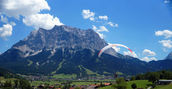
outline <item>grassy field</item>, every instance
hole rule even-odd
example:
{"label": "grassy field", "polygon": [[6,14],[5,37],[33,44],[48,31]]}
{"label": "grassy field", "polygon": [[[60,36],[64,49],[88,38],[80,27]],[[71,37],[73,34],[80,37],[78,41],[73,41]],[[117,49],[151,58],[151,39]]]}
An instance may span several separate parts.
{"label": "grassy field", "polygon": [[7,81],[11,81],[13,83],[14,80],[18,80],[15,78],[7,78],[5,79],[4,77],[0,77],[0,82],[5,83]]}
{"label": "grassy field", "polygon": [[43,84],[55,85],[56,84],[60,82],[54,81],[34,81],[32,82],[31,83],[32,86],[37,86]]}
{"label": "grassy field", "polygon": [[56,70],[51,73],[54,74],[61,68],[63,63],[64,63],[65,59],[63,59],[62,62],[59,63],[59,65]]}
{"label": "grassy field", "polygon": [[172,89],[172,84],[168,85],[159,85],[154,88],[155,89]]}
{"label": "grassy field", "polygon": [[53,75],[52,77],[58,79],[66,79],[64,78],[68,79],[75,78],[78,76],[75,74],[71,74],[73,75],[67,74],[55,74],[57,75]]}
{"label": "grassy field", "polygon": [[[147,88],[147,84],[151,84],[151,82],[149,82],[146,80],[137,80],[133,81],[127,82],[127,89],[132,89],[131,86],[134,82],[135,84],[136,82],[137,88],[141,88],[146,89]],[[106,86],[108,87],[98,88],[101,89],[115,89],[111,86]]]}
{"label": "grassy field", "polygon": [[73,85],[86,85],[95,84],[97,82],[72,82]]}
{"label": "grassy field", "polygon": [[137,80],[133,81],[127,82],[127,89],[132,89],[131,86],[134,82],[135,84],[136,82],[137,88],[145,88],[143,89],[147,88],[148,83],[149,84],[153,84],[147,80]]}
{"label": "grassy field", "polygon": [[98,89],[115,89],[111,86],[109,86],[100,88]]}

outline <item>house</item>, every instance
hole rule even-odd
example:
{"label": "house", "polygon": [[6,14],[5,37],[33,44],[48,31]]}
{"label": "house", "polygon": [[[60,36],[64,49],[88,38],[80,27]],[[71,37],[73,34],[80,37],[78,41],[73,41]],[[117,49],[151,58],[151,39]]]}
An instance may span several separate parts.
{"label": "house", "polygon": [[157,83],[160,85],[167,85],[171,83],[172,83],[172,80],[159,80]]}
{"label": "house", "polygon": [[111,85],[111,83],[104,83],[105,86],[107,86]]}
{"label": "house", "polygon": [[70,87],[70,89],[76,89],[74,87]]}
{"label": "house", "polygon": [[54,86],[49,86],[49,89],[54,89]]}

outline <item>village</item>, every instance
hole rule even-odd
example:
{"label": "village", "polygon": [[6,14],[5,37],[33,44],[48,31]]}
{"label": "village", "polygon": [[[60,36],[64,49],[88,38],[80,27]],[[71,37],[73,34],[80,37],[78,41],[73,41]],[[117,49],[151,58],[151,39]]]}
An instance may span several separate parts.
{"label": "village", "polygon": [[[153,88],[157,86],[171,85],[172,84],[172,80],[166,79],[156,79],[155,76],[153,76],[147,79],[146,77],[152,74],[147,74],[149,75],[141,75],[143,76],[138,75],[133,77],[127,77],[120,75],[109,76],[99,77],[94,76],[85,78],[73,79],[65,78],[67,79],[55,79],[49,76],[24,76],[26,79],[30,81],[33,89],[105,89],[103,88],[108,89],[110,88],[108,87],[112,87],[109,89],[124,89],[122,88],[114,88],[119,85],[118,82],[119,80],[120,82],[120,83],[128,85],[125,87],[132,87],[133,84],[135,84],[139,86],[139,82],[140,84],[144,83],[146,84],[144,88],[143,87],[131,88],[132,89],[149,89]],[[129,88],[123,88],[126,89],[131,89]]]}
{"label": "village", "polygon": [[[73,80],[75,79],[66,78],[65,80],[65,78],[61,79],[52,78],[51,76],[35,76],[31,75],[27,76],[26,75],[22,75],[22,77],[26,78],[27,80],[31,81],[32,87],[34,89],[95,89],[101,87],[110,86],[111,84],[115,82],[114,77],[115,76],[111,76],[97,77],[95,76],[85,77],[77,79]],[[35,84],[36,82],[36,86]],[[67,88],[64,88],[65,87]]]}

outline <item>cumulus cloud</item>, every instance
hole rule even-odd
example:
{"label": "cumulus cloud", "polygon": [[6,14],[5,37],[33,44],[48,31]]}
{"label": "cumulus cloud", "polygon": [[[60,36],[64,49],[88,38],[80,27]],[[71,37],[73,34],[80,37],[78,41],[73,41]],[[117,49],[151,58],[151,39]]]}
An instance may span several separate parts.
{"label": "cumulus cloud", "polygon": [[97,15],[96,17],[95,12],[93,12],[88,9],[84,9],[83,11],[82,9],[82,15],[84,19],[89,19],[89,20],[97,23],[101,23],[105,25],[108,25],[112,27],[118,27],[118,24],[114,24],[113,22],[107,20],[109,20],[109,17],[105,15],[100,16],[102,15],[98,16]]}
{"label": "cumulus cloud", "polygon": [[99,16],[98,18],[102,20],[108,20],[108,16]]}
{"label": "cumulus cloud", "polygon": [[[96,16],[94,12],[93,12],[88,9],[84,9],[83,11],[82,9],[82,15],[84,19],[88,19],[93,22],[97,23],[101,23],[102,25],[106,25],[107,26],[108,25],[112,27],[118,27],[118,24],[114,24],[113,22],[109,22],[108,19],[109,19],[108,16],[104,15],[103,16],[99,15],[101,16]],[[99,26],[98,28],[94,25],[92,25],[92,28],[102,39],[106,36],[102,33],[100,32],[109,32],[109,30],[104,26]]]}
{"label": "cumulus cloud", "polygon": [[151,61],[156,61],[158,60],[154,57],[149,57],[151,56],[155,56],[157,54],[155,52],[148,49],[144,49],[142,53],[145,57],[141,58],[140,59],[140,60],[148,62]]}
{"label": "cumulus cloud", "polygon": [[82,10],[82,15],[84,19],[90,19],[92,21],[95,19],[95,17],[94,19],[95,13],[90,11],[91,10]]}
{"label": "cumulus cloud", "polygon": [[32,14],[36,14],[40,12],[42,10],[50,10],[50,8],[46,0],[1,0],[0,3],[1,3],[0,6],[1,4],[0,12],[3,14],[5,14],[10,17],[14,17],[18,19],[19,19],[20,15],[23,16],[27,16]]}
{"label": "cumulus cloud", "polygon": [[92,21],[95,21],[95,18],[93,17],[88,18]]}
{"label": "cumulus cloud", "polygon": [[104,26],[99,26],[99,29],[96,30],[99,32],[109,32],[109,30]]}
{"label": "cumulus cloud", "polygon": [[12,29],[13,31],[12,25],[8,24],[4,24],[6,25],[3,25],[3,27],[0,27],[0,37],[4,38],[12,35]]}
{"label": "cumulus cloud", "polygon": [[123,54],[126,55],[131,56],[137,58],[138,58],[137,54],[134,52],[131,53],[130,51],[124,51]]}
{"label": "cumulus cloud", "polygon": [[[24,17],[22,18],[24,23],[28,26],[32,26],[36,28],[37,29],[39,28],[50,29],[56,25],[63,25],[57,17],[53,17],[52,15],[48,14],[41,14],[40,12],[43,10],[50,10],[50,8],[46,0],[1,0],[0,3],[0,8],[1,6],[0,10],[1,14],[5,15],[9,17],[14,17],[19,20],[20,20],[20,17]],[[11,25],[15,25],[15,23],[14,22],[10,22]],[[4,19],[3,17],[3,21],[6,21],[5,17]]]}
{"label": "cumulus cloud", "polygon": [[107,24],[112,27],[116,27],[116,28],[120,26],[117,24],[112,23],[114,22],[108,22]]}
{"label": "cumulus cloud", "polygon": [[172,31],[168,30],[165,30],[161,31],[156,31],[155,34],[157,36],[164,36],[166,38],[171,38],[172,36]]}
{"label": "cumulus cloud", "polygon": [[92,25],[92,29],[97,32],[109,32],[109,30],[104,26],[99,26],[99,28],[98,28],[94,25]]}
{"label": "cumulus cloud", "polygon": [[142,55],[149,56],[155,56],[157,54],[155,52],[147,49],[144,49],[142,53],[144,54]]}
{"label": "cumulus cloud", "polygon": [[100,32],[96,26],[94,25],[92,25],[92,29],[98,34],[101,39],[104,39],[105,35],[104,37],[104,34],[100,33]]}
{"label": "cumulus cloud", "polygon": [[101,38],[103,39],[105,37],[103,33],[100,32],[109,32],[109,30],[104,26],[99,26],[99,28],[98,28],[94,25],[92,25],[92,28],[100,37]]}
{"label": "cumulus cloud", "polygon": [[161,43],[164,47],[168,48],[172,48],[172,41],[170,40],[162,40],[158,42]]}
{"label": "cumulus cloud", "polygon": [[29,16],[24,18],[23,21],[26,25],[31,26],[32,26],[38,29],[40,27],[47,29],[50,29],[54,27],[54,25],[63,25],[57,17],[53,17],[52,15],[48,14],[33,14],[35,15],[31,15]]}
{"label": "cumulus cloud", "polygon": [[151,61],[156,61],[158,60],[154,57],[149,57],[151,58],[147,57],[141,58],[142,61],[150,62]]}
{"label": "cumulus cloud", "polygon": [[114,23],[110,22],[106,23],[112,27],[114,27]]}

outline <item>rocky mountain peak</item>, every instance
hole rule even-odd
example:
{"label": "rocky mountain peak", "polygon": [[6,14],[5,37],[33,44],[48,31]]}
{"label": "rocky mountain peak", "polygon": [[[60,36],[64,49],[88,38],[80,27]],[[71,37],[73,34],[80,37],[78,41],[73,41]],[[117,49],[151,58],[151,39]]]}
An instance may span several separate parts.
{"label": "rocky mountain peak", "polygon": [[[101,39],[97,33],[91,29],[86,30],[82,30],[77,28],[75,28],[68,26],[63,25],[61,26],[55,26],[50,30],[43,29],[41,28],[38,30],[32,31],[29,36],[15,44],[15,45],[11,48],[20,50],[26,56],[32,55],[38,52],[39,52],[44,49],[51,50],[57,49],[60,48],[71,48],[77,50],[83,49],[100,50],[102,48],[107,45],[107,44],[104,39]],[[108,53],[114,55],[117,53],[112,49],[107,52]]]}

